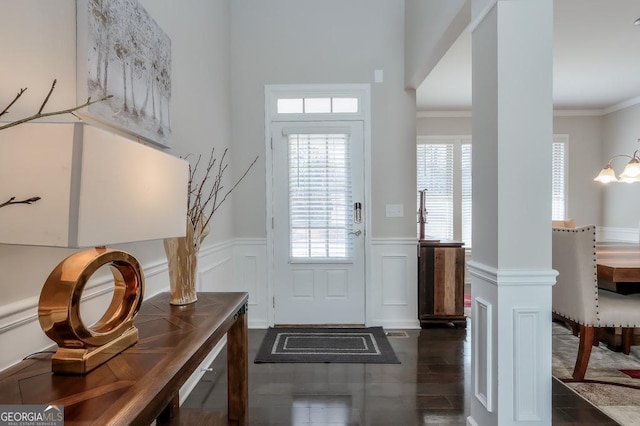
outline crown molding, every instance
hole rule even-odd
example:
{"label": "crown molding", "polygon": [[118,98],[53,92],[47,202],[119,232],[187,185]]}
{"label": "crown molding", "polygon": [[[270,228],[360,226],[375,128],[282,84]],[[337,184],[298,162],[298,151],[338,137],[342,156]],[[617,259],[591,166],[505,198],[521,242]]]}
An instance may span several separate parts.
{"label": "crown molding", "polygon": [[635,105],[640,104],[640,96],[638,96],[619,103],[606,108],[603,111],[603,115],[609,114]]}
{"label": "crown molding", "polygon": [[[612,106],[605,109],[559,109],[553,111],[553,117],[593,117],[602,116],[640,103],[640,96]],[[416,111],[416,118],[468,118],[472,117],[472,110],[460,110],[450,111],[444,110],[440,111],[430,110],[428,111]]]}
{"label": "crown molding", "polygon": [[472,117],[472,110],[461,110],[459,111],[416,111],[416,118],[451,118],[468,117]]}

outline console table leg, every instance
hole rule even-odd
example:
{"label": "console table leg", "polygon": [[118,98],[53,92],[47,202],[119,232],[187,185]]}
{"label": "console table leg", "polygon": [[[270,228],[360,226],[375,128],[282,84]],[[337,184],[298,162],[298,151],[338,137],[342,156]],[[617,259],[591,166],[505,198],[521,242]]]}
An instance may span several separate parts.
{"label": "console table leg", "polygon": [[248,425],[248,345],[247,322],[246,314],[243,309],[236,321],[229,331],[227,337],[228,403],[228,420],[242,426]]}
{"label": "console table leg", "polygon": [[177,393],[167,405],[160,414],[157,419],[157,424],[171,424],[173,420],[179,418],[180,404],[179,393]]}

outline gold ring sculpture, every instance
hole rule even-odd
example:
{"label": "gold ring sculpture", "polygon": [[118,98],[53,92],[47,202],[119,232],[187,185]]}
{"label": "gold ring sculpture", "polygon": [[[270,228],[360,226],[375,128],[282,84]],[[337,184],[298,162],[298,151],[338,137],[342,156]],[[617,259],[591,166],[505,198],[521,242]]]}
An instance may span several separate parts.
{"label": "gold ring sculpture", "polygon": [[[58,349],[52,358],[52,371],[59,373],[76,374],[84,374],[99,366],[138,341],[138,331],[133,325],[133,321],[142,303],[144,288],[144,277],[139,263],[135,257],[124,251],[102,248],[84,250],[67,257],[53,270],[47,279],[41,292],[38,307],[38,313],[40,324],[46,335],[58,344]],[[109,265],[114,279],[114,289],[111,302],[102,317],[92,326],[85,326],[80,313],[80,302],[83,290],[88,280],[103,265]]]}

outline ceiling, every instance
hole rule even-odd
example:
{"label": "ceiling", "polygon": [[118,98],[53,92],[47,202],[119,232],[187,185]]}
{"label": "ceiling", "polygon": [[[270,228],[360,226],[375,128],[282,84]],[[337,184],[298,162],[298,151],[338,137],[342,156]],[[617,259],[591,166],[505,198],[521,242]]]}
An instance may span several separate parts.
{"label": "ceiling", "polygon": [[[554,0],[554,35],[553,96],[555,109],[588,110],[602,110],[640,96],[640,25],[634,25],[635,20],[640,18],[640,0]],[[471,109],[471,33],[465,31],[453,45],[417,90],[417,110],[422,111],[467,111]]]}

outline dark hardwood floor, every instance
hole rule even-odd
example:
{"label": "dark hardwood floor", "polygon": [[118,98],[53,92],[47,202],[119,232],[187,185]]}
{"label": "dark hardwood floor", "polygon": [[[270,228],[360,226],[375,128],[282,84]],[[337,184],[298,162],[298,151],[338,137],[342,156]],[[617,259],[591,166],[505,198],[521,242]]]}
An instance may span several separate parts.
{"label": "dark hardwood floor", "polygon": [[[253,360],[262,340],[265,330],[249,330],[249,421],[253,425],[465,425],[469,414],[470,382],[470,331],[453,328],[433,328],[425,330],[409,330],[406,337],[389,337],[390,341],[400,360],[401,365],[359,364],[254,364]],[[554,379],[553,384],[553,425],[616,425],[618,424]],[[182,407],[226,412],[226,355],[223,350]]]}

